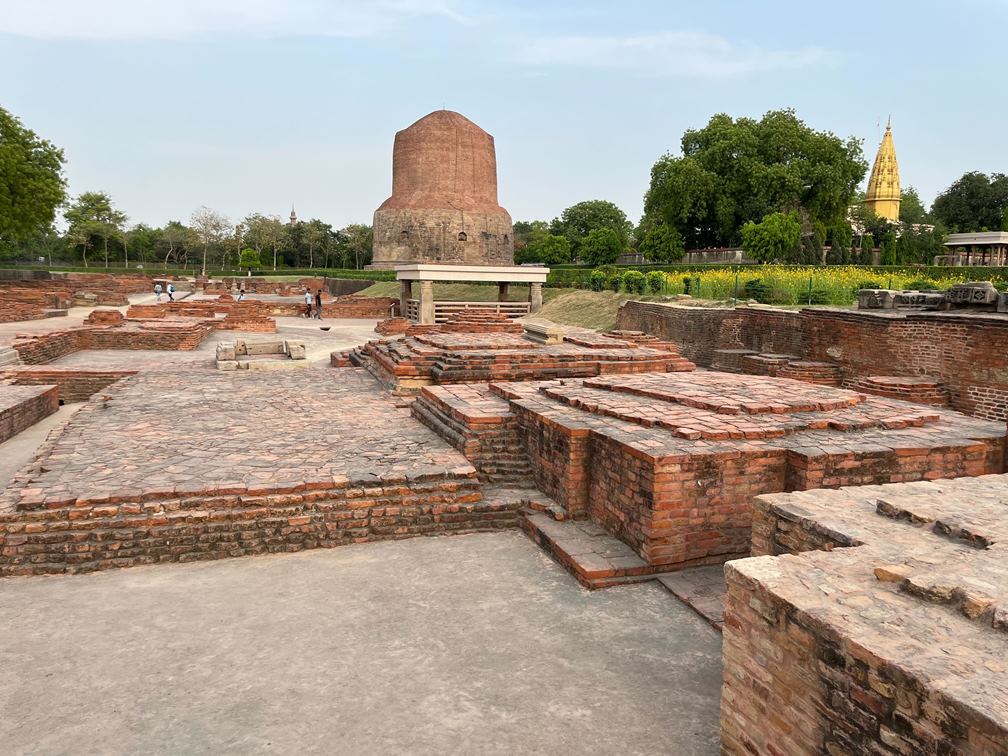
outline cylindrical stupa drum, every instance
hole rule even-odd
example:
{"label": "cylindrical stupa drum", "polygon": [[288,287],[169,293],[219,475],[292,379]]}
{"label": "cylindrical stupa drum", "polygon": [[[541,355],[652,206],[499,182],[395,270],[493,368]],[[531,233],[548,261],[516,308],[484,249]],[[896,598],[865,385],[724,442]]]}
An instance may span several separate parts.
{"label": "cylindrical stupa drum", "polygon": [[407,262],[441,262],[459,264],[513,265],[513,235],[510,214],[498,204],[495,148],[492,136],[458,113],[442,110],[433,112],[396,134],[393,153],[393,193],[374,213],[373,267],[388,267]]}

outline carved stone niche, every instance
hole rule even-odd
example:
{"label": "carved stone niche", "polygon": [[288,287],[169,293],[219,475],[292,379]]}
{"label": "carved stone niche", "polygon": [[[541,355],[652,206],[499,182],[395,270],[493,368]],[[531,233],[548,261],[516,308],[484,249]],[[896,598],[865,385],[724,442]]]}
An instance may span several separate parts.
{"label": "carved stone niche", "polygon": [[896,291],[884,289],[862,289],[858,291],[858,309],[893,309],[896,295],[900,293]]}
{"label": "carved stone niche", "polygon": [[1008,292],[999,294],[997,308],[997,312],[1002,313],[1008,313]]}
{"label": "carved stone niche", "polygon": [[911,309],[934,310],[938,309],[944,304],[945,298],[944,294],[937,292],[903,291],[895,294],[894,299],[894,308],[899,309]]}
{"label": "carved stone niche", "polygon": [[947,302],[954,306],[981,306],[997,304],[999,294],[991,282],[970,282],[953,285],[948,291],[946,297]]}

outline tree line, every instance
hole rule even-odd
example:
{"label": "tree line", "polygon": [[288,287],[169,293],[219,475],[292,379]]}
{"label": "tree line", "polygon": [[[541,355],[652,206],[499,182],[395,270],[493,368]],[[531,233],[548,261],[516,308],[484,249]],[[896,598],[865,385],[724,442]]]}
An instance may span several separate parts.
{"label": "tree line", "polygon": [[[616,204],[602,199],[574,203],[551,221],[516,221],[514,227],[516,262],[610,264],[629,251],[663,264],[680,260],[686,249],[740,247],[762,261],[818,263],[828,247],[827,262],[864,261],[865,252],[878,247],[883,263],[927,263],[942,250],[946,232],[1008,230],[1008,175],[968,172],[939,195],[928,210],[912,186],[903,191],[898,225],[876,217],[860,204],[859,186],[868,170],[860,141],[809,128],[790,110],[777,110],[759,120],[715,114],[704,128],[687,130],[681,141],[681,155],[665,154],[653,165],[641,220],[635,227]],[[198,207],[187,221],[173,220],[162,227],[133,224],[105,192],[89,191],[67,200],[63,152],[0,107],[0,258],[106,266],[158,264],[216,269],[235,267],[319,267],[359,268],[371,262],[373,233],[370,225],[352,224],[338,230],[320,219],[286,224],[276,215],[253,213],[235,222],[209,207]],[[53,225],[60,209],[67,228],[62,234]]]}
{"label": "tree line", "polygon": [[931,263],[935,255],[943,254],[947,232],[1008,230],[1008,175],[968,172],[939,195],[928,210],[912,185],[902,191],[899,224],[880,218],[862,205],[863,193],[857,191],[869,168],[860,141],[808,128],[792,110],[769,111],[761,120],[716,114],[704,128],[688,130],[681,139],[681,155],[664,154],[653,166],[640,223],[634,228],[615,204],[600,200],[576,203],[551,222],[523,221],[515,223],[516,257],[520,262],[610,264],[625,252],[638,252],[651,262],[673,262],[681,259],[686,249],[739,248],[761,261],[818,264],[825,258],[828,263],[868,262],[869,250],[879,249],[882,264]]}

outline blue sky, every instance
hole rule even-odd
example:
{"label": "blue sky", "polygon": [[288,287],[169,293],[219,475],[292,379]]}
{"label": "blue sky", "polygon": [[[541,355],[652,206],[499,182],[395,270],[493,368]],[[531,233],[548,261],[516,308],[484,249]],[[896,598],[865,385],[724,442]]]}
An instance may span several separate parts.
{"label": "blue sky", "polygon": [[791,106],[812,127],[861,138],[870,162],[890,112],[903,185],[916,185],[926,203],[967,170],[1008,172],[1005,30],[1008,26],[1008,0],[849,2],[471,2],[464,0],[286,0],[3,0],[0,4],[0,104],[66,150],[70,192],[106,190],[135,223],[185,219],[202,204],[239,218],[253,211],[287,216],[293,200],[301,217],[319,217],[337,226],[366,221],[390,192],[393,133],[441,106],[461,112],[496,137],[500,201],[516,219],[551,218],[576,201],[600,198],[617,202],[634,221],[639,217],[652,163],[667,150],[677,154],[684,129],[702,126],[715,112],[758,117],[767,110]]}

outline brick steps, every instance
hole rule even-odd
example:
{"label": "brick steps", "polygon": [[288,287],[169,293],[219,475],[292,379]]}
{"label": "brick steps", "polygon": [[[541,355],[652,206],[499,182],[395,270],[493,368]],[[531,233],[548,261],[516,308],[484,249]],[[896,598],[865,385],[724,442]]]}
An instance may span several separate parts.
{"label": "brick steps", "polygon": [[571,572],[579,583],[592,590],[632,582],[639,582],[653,579],[655,574],[668,568],[649,565],[635,553],[631,547],[607,533],[593,522],[586,520],[571,520],[557,521],[545,513],[531,511],[525,513],[519,522],[525,533],[555,560]]}
{"label": "brick steps", "polygon": [[932,378],[924,377],[880,376],[869,376],[857,380],[851,387],[854,390],[879,396],[932,406],[944,407],[949,405],[949,393],[942,383]]}

